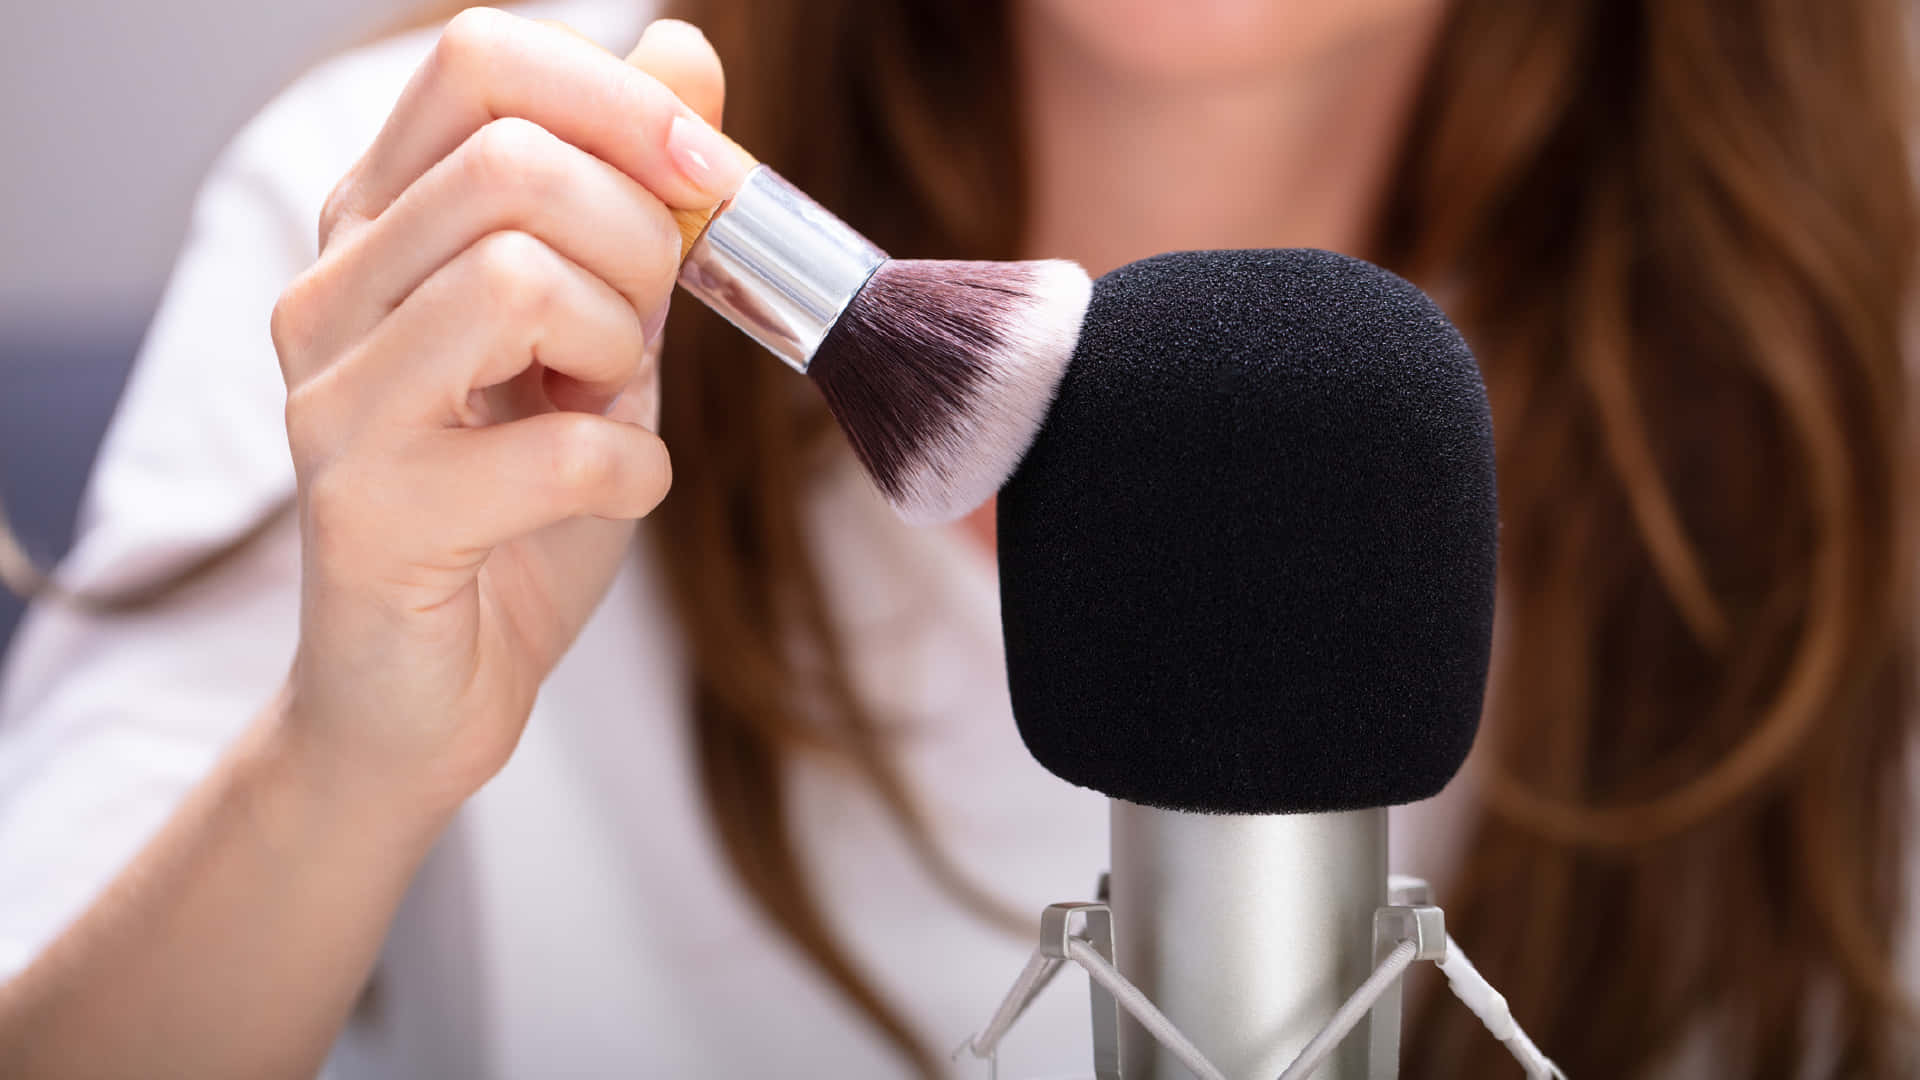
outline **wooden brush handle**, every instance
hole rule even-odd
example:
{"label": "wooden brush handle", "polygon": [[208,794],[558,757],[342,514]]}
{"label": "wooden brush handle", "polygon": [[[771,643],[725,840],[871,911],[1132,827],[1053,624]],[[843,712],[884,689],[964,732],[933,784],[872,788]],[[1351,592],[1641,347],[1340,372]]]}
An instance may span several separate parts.
{"label": "wooden brush handle", "polygon": [[703,231],[718,207],[703,209],[673,209],[672,214],[679,229],[682,240],[680,258],[684,262],[692,247]]}

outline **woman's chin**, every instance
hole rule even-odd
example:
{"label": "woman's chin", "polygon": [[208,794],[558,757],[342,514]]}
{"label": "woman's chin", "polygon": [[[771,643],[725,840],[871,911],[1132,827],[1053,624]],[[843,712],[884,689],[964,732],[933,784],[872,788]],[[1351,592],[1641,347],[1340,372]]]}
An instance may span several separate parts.
{"label": "woman's chin", "polygon": [[1162,84],[1218,83],[1273,77],[1277,72],[1335,54],[1370,37],[1403,26],[1416,27],[1443,8],[1442,0],[1349,0],[1339,3],[1263,0],[1026,0],[1026,22],[1043,49],[1075,53],[1129,79]]}

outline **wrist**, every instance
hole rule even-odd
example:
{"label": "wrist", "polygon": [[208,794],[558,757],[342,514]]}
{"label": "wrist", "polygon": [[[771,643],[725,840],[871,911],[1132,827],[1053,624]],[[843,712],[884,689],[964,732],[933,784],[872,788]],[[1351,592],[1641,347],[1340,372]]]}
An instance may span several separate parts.
{"label": "wrist", "polygon": [[464,797],[421,783],[402,768],[383,768],[320,737],[322,728],[300,712],[300,704],[291,689],[285,687],[259,718],[241,750],[239,768],[253,789],[274,792],[289,811],[304,822],[357,831],[373,840],[424,853],[456,812]]}

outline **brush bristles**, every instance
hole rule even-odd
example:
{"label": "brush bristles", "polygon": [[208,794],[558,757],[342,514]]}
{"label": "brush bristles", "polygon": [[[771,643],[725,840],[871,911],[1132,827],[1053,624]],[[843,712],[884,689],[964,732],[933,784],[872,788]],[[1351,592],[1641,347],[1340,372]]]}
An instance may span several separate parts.
{"label": "brush bristles", "polygon": [[1067,261],[991,262],[896,260],[883,264],[841,316],[812,359],[809,370],[859,458],[883,494],[910,523],[930,524],[954,520],[983,504],[1009,478],[1040,430],[1076,344],[1092,287],[1083,269]]}

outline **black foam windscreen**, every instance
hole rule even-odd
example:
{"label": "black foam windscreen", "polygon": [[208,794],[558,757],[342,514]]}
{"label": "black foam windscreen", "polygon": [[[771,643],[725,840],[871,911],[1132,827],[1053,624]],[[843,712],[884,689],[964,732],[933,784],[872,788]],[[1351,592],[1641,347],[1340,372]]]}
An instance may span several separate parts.
{"label": "black foam windscreen", "polygon": [[1491,421],[1479,371],[1463,339],[1430,299],[1405,280],[1365,262],[1313,249],[1174,253],[1131,264],[1098,279],[1077,350],[1042,432],[998,500],[998,538],[1004,639],[1014,711],[1027,748],[1052,772],[1076,784],[1144,805],[1217,814],[1354,810],[1423,799],[1444,787],[1471,747],[1481,709],[1493,627],[1497,518]]}

